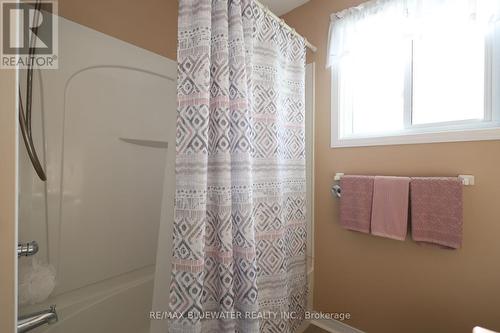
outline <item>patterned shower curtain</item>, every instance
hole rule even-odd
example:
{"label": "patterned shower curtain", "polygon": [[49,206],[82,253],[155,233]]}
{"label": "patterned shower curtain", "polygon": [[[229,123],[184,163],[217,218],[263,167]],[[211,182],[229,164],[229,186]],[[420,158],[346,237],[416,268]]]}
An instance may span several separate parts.
{"label": "patterned shower curtain", "polygon": [[175,216],[172,283],[170,293],[171,319],[169,332],[281,332],[294,332],[301,322],[305,310],[307,291],[306,284],[305,155],[304,104],[305,48],[303,40],[285,29],[251,0],[181,0],[179,4],[178,48],[178,101]]}

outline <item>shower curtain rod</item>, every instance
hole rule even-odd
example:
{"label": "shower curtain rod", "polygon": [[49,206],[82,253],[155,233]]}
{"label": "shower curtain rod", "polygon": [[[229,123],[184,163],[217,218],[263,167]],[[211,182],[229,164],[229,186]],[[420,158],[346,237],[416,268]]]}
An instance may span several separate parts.
{"label": "shower curtain rod", "polygon": [[304,37],[298,33],[295,29],[291,27],[282,19],[273,13],[268,7],[256,0],[253,1],[260,7],[268,14],[276,19],[282,26],[283,27],[291,32],[297,36],[303,38],[305,44],[311,51],[315,53],[317,51],[317,47],[312,44]]}
{"label": "shower curtain rod", "polygon": [[276,15],[266,6],[261,3],[258,0],[254,0],[254,2],[268,14],[277,20],[280,24],[283,27],[304,40],[306,47],[310,49],[313,53],[317,53],[317,47],[312,44],[304,37],[298,33],[295,29],[290,27],[284,20],[280,18]]}

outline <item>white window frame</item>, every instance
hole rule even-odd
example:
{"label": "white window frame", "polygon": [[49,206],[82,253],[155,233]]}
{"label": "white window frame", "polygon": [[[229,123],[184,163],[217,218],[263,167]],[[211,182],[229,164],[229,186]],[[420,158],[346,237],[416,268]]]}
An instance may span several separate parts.
{"label": "white window frame", "polygon": [[342,121],[338,103],[339,99],[338,64],[334,63],[331,67],[331,148],[389,145],[471,141],[500,140],[500,23],[497,23],[490,40],[486,42],[485,106],[484,115],[484,120],[466,120],[416,125],[412,125],[412,57],[409,53],[406,69],[405,83],[404,130],[373,134],[353,135],[346,137],[342,136]]}

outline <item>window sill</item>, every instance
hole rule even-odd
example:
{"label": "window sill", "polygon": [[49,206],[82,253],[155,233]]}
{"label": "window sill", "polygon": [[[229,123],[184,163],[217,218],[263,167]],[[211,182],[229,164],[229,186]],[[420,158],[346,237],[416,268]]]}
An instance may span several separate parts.
{"label": "window sill", "polygon": [[500,140],[500,124],[494,126],[472,129],[448,130],[431,128],[417,132],[413,131],[391,133],[391,134],[381,136],[380,134],[347,137],[339,138],[332,133],[331,148],[354,147],[374,146],[393,145],[418,144],[448,142],[482,141],[491,140]]}

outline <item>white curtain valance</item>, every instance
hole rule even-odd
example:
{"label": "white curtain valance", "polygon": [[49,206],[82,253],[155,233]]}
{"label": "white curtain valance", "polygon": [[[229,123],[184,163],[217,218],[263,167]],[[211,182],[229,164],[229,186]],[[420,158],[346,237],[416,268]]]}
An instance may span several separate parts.
{"label": "white curtain valance", "polygon": [[500,17],[500,0],[373,0],[331,15],[326,62],[328,68],[344,55],[356,49],[369,50],[375,50],[383,48],[388,43],[392,44],[396,42],[411,38],[430,31],[452,32],[458,27],[468,24],[472,24],[485,29],[492,23],[497,21]]}

